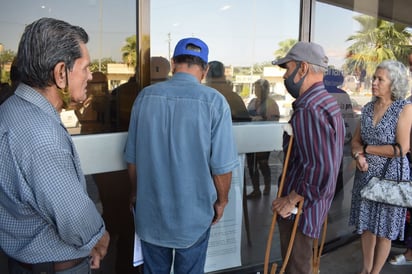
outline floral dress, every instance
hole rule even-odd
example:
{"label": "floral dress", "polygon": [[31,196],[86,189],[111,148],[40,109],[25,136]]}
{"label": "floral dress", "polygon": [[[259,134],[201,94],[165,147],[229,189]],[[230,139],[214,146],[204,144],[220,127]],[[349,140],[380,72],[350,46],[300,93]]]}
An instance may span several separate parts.
{"label": "floral dress", "polygon": [[[368,168],[367,172],[362,172],[356,169],[352,195],[352,199],[349,222],[349,225],[355,225],[357,234],[362,234],[366,229],[379,237],[384,237],[393,240],[398,239],[403,240],[404,236],[404,229],[406,212],[406,208],[375,202],[364,199],[360,196],[360,191],[368,182],[372,176],[380,176],[387,158],[380,156],[370,154],[366,154],[366,158],[368,163]],[[365,144],[372,145],[395,144],[397,122],[403,107],[409,103],[405,100],[397,100],[390,105],[380,121],[375,125],[373,125],[373,113],[375,101],[370,102],[366,104],[362,111],[361,121],[361,138]],[[406,157],[391,160],[385,178],[390,179],[396,179],[401,175],[398,171],[400,168],[400,162],[403,161],[403,168],[402,179],[409,180],[409,164]]]}

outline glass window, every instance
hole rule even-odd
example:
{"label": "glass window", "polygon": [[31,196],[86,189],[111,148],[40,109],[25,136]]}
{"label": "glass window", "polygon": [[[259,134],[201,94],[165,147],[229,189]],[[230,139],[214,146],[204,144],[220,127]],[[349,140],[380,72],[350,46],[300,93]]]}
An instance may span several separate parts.
{"label": "glass window", "polygon": [[[138,83],[139,76],[149,76],[151,83],[164,80],[172,76],[170,62],[176,43],[182,38],[193,36],[201,38],[208,44],[210,50],[209,59],[218,68],[222,63],[225,88],[216,84],[213,79],[205,79],[204,84],[213,86],[221,92],[232,92],[240,97],[252,123],[259,124],[263,120],[278,120],[282,123],[289,119],[292,99],[283,86],[283,70],[270,64],[273,59],[284,56],[293,44],[299,40],[299,24],[307,26],[310,22],[301,22],[300,2],[308,3],[313,1],[287,0],[224,0],[194,1],[180,0],[168,1],[160,0],[122,1],[106,0],[40,1],[19,0],[3,2],[0,11],[0,66],[1,96],[7,85],[11,85],[10,70],[24,26],[41,17],[55,17],[83,27],[91,37],[88,46],[92,60],[93,79],[88,86],[88,98],[83,105],[66,111],[67,121],[78,119],[78,123],[66,124],[72,135],[120,131],[127,131],[132,104],[143,82]],[[374,47],[363,39],[362,34],[376,29],[379,22],[376,17],[325,3],[338,1],[316,1],[313,19],[313,41],[322,45],[329,57],[331,67],[337,70],[330,73],[342,74],[342,83],[337,85],[349,94],[353,119],[346,117],[349,133],[353,132],[354,124],[363,104],[370,100],[370,77],[374,67],[374,58],[359,58],[369,49],[373,53]],[[245,157],[244,185],[241,232],[241,267],[261,270],[272,217],[271,202],[277,191],[276,187],[283,163],[283,153],[279,150],[256,154],[252,153]],[[121,164],[120,156],[109,164],[103,159],[94,160],[83,166],[91,166],[87,179],[90,192],[96,196],[96,204],[104,206],[103,215],[113,236],[113,241],[118,247],[111,250],[103,267],[105,273],[114,273],[116,267],[129,266],[117,272],[133,273],[130,264],[130,245],[133,235],[133,224],[127,200],[130,191],[127,172],[111,166]],[[351,228],[347,226],[353,168],[350,156],[350,134],[348,137],[342,168],[343,172],[330,213],[327,241],[332,241],[351,234]],[[113,138],[106,144],[107,136],[89,135],[88,143],[79,149],[81,155],[89,153],[88,148],[106,152],[115,145],[118,152],[123,148],[125,132],[109,135]],[[256,99],[268,85],[268,97],[276,102],[279,114],[277,118],[271,119],[260,117],[256,105]],[[253,165],[262,157],[267,157],[270,173],[270,184],[269,195],[265,195],[265,182],[269,177],[259,172],[261,167]],[[140,46],[137,37],[142,37],[143,49],[150,40],[150,67],[144,63],[144,51],[139,58],[136,49]],[[278,236],[274,235],[270,261],[281,261]],[[258,182],[262,194],[246,197],[254,191],[252,179],[256,170],[259,174]],[[233,110],[233,121],[246,121]],[[137,4],[144,9],[150,6],[149,13],[141,10],[137,18]],[[403,57],[404,52],[397,52],[398,59],[407,62]],[[93,166],[94,162],[106,162],[101,166]],[[139,28],[140,33],[136,33],[137,24],[142,24]],[[368,10],[374,10],[373,5],[369,5]],[[126,254],[114,254],[120,250]],[[123,244],[127,245],[126,249],[120,249]],[[398,44],[403,41],[392,40]],[[410,34],[410,28],[404,28]],[[125,261],[116,261],[117,257]]]}
{"label": "glass window", "polygon": [[[269,0],[259,1],[219,1],[215,0],[203,2],[199,1],[189,2],[180,0],[168,2],[157,0],[152,0],[150,9],[151,41],[151,57],[164,62],[171,59],[175,45],[182,38],[194,36],[204,40],[209,46],[209,61],[217,61],[224,66],[224,77],[227,85],[215,84],[223,79],[210,76],[204,82],[225,94],[233,92],[240,96],[251,113],[255,112],[254,99],[256,95],[254,83],[261,78],[268,81],[269,98],[275,100],[278,106],[275,111],[279,113],[280,117],[288,117],[290,113],[290,99],[284,88],[282,79],[283,71],[269,63],[277,56],[285,54],[285,44],[289,41],[298,39],[299,31],[299,9],[300,1]],[[235,115],[240,112],[228,98],[234,122],[243,118]],[[152,75],[152,79],[165,77]],[[209,69],[211,70],[217,67],[216,63]],[[262,117],[257,117],[253,120],[261,120]],[[260,114],[252,113],[253,117]],[[158,75],[163,72],[158,70]]]}
{"label": "glass window", "polygon": [[[367,9],[359,5],[354,4],[353,10],[323,3],[324,2],[339,2],[337,1],[317,1],[312,36],[316,42],[323,46],[329,59],[330,69],[324,79],[325,85],[336,97],[340,105],[345,122],[347,134],[345,140],[344,157],[341,168],[340,176],[338,180],[334,202],[329,213],[330,219],[328,227],[328,241],[335,237],[342,237],[349,234],[353,228],[348,226],[348,222],[351,199],[351,193],[355,169],[353,165],[350,142],[356,126],[363,105],[370,101],[372,97],[371,88],[371,79],[377,65],[385,59],[397,59],[407,65],[407,53],[410,47],[410,38],[412,34],[407,25],[395,23],[378,18],[376,14],[380,7],[369,3]],[[371,12],[367,14],[356,11],[357,8],[369,11],[375,10],[375,15]],[[345,91],[338,94],[335,90]]]}
{"label": "glass window", "polygon": [[78,118],[78,123],[68,123],[66,125],[71,133],[75,134],[82,133],[97,133],[117,130],[120,126],[120,112],[117,97],[113,90],[122,83],[126,82],[134,76],[136,61],[136,1],[132,0],[121,1],[99,0],[50,1],[46,0],[39,1],[20,0],[3,2],[0,11],[0,72],[2,87],[1,95],[12,83],[10,76],[10,70],[13,59],[17,52],[18,43],[25,26],[37,19],[43,17],[51,17],[60,19],[84,28],[89,35],[89,41],[87,45],[92,59],[91,70],[94,76],[88,87],[88,99],[81,105],[64,113],[66,121],[74,122],[72,120]]}
{"label": "glass window", "polygon": [[[150,0],[150,43],[152,63],[151,78],[165,78],[163,70],[157,69],[157,76],[152,72],[155,66],[154,59],[163,63],[171,60],[175,45],[180,39],[193,36],[204,40],[209,47],[210,70],[223,71],[224,77],[210,75],[204,79],[204,84],[212,86],[219,91],[227,98],[232,110],[233,121],[243,121],[239,108],[231,101],[234,93],[242,98],[246,110],[253,121],[272,120],[287,121],[291,108],[291,98],[286,91],[283,84],[283,70],[272,65],[271,61],[286,54],[292,41],[297,41],[299,36],[299,17],[300,1],[278,0],[238,1],[186,1],[180,0],[172,1]],[[279,150],[273,152],[251,153],[246,156],[245,165],[245,196],[253,192],[251,175],[259,181],[262,194],[258,197],[244,198],[244,225],[242,225],[241,250],[241,265],[245,267],[263,263],[266,244],[272,216],[270,206],[272,199],[276,194],[276,182],[280,174],[283,156]],[[262,89],[267,89],[267,105],[270,111],[262,115],[255,99],[263,93]],[[275,236],[271,254],[271,260],[280,260],[280,253],[277,236]],[[264,175],[252,175],[259,169],[265,170]],[[265,168],[255,164],[258,160],[266,163]],[[269,187],[264,192],[265,181]]]}

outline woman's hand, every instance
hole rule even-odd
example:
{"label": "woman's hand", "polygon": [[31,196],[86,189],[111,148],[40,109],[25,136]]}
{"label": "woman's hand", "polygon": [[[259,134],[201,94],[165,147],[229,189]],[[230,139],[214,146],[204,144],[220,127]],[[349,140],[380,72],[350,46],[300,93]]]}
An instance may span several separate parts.
{"label": "woman's hand", "polygon": [[368,165],[365,155],[361,154],[357,157],[356,161],[356,165],[359,170],[363,172],[366,172],[368,169]]}

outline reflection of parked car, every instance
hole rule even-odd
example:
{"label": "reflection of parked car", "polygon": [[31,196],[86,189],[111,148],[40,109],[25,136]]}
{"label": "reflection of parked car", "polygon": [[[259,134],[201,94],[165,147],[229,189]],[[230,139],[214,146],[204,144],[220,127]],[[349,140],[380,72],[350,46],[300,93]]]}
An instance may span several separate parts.
{"label": "reflection of parked car", "polygon": [[270,93],[271,98],[275,100],[278,105],[280,114],[280,117],[287,117],[291,115],[292,109],[292,105],[291,105],[294,99],[289,97],[290,96],[286,96],[274,93]]}
{"label": "reflection of parked car", "polygon": [[345,76],[344,82],[342,86],[342,90],[343,89],[349,93],[355,92],[357,89],[359,85],[359,81],[355,76],[351,75],[346,75],[348,76]]}
{"label": "reflection of parked car", "polygon": [[360,115],[361,113],[362,108],[363,106],[358,103],[355,99],[351,98],[352,108],[354,112],[356,115]]}

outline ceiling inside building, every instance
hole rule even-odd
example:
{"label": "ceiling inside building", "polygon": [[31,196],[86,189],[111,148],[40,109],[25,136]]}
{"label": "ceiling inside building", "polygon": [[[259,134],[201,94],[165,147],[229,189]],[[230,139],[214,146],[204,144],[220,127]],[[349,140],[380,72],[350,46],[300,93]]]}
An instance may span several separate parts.
{"label": "ceiling inside building", "polygon": [[381,18],[386,20],[405,24],[412,28],[412,5],[411,0],[318,0],[318,1],[334,5],[352,10],[358,12]]}

